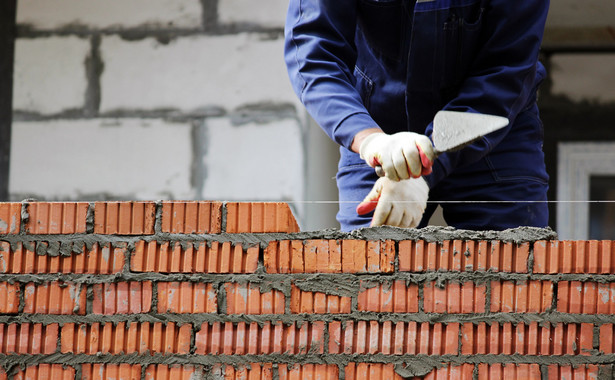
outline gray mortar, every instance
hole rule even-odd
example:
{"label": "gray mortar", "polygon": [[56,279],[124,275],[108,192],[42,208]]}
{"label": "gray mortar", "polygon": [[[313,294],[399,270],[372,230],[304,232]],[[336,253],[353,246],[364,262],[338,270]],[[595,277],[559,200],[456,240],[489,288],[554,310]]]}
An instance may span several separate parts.
{"label": "gray mortar", "polygon": [[344,281],[338,278],[332,278],[330,279],[320,278],[316,275],[300,280],[296,280],[293,282],[300,290],[310,292],[319,292],[334,296],[347,297],[352,297],[359,293],[360,288],[359,279],[356,278],[349,281]]}

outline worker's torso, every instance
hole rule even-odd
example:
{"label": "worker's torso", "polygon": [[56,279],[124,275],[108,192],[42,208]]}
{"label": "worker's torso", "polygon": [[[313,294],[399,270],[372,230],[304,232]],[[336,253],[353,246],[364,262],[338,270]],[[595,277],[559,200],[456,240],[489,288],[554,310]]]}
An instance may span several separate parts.
{"label": "worker's torso", "polygon": [[[391,133],[403,130],[423,132],[437,111],[457,95],[465,78],[471,74],[472,62],[489,37],[483,27],[484,18],[488,17],[489,0],[357,0],[359,5],[358,27],[355,39],[358,55],[355,71],[356,85],[370,114],[384,131]],[[497,94],[486,94],[485,96],[497,96]]]}

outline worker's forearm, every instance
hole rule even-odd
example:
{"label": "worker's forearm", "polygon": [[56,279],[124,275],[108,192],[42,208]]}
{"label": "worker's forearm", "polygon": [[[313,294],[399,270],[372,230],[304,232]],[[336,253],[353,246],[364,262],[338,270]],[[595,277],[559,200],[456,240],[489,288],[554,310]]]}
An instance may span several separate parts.
{"label": "worker's forearm", "polygon": [[371,128],[363,130],[357,133],[354,138],[351,146],[351,150],[356,153],[360,153],[360,148],[361,144],[365,138],[372,134],[377,133],[384,133],[380,128],[374,127],[376,128]]}

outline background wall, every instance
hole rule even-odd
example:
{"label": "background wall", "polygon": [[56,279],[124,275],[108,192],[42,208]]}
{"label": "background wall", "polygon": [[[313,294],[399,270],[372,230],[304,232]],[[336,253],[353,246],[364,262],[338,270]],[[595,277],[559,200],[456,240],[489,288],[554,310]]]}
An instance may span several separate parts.
{"label": "background wall", "polygon": [[[14,99],[14,115],[10,186],[11,198],[19,200],[28,197],[50,200],[165,199],[283,200],[291,203],[305,228],[310,228],[304,200],[308,198],[307,170],[316,178],[324,172],[308,167],[306,156],[310,151],[321,156],[326,150],[308,150],[307,143],[319,146],[329,141],[307,119],[290,86],[283,60],[283,26],[287,0],[266,0],[255,2],[240,0],[113,0],[104,2],[92,0],[19,0],[18,4]],[[327,176],[328,188],[334,187],[333,173]],[[311,185],[310,191],[323,192],[321,186]],[[325,193],[321,198],[336,199],[336,194]],[[333,150],[332,165],[335,169],[336,154]]]}

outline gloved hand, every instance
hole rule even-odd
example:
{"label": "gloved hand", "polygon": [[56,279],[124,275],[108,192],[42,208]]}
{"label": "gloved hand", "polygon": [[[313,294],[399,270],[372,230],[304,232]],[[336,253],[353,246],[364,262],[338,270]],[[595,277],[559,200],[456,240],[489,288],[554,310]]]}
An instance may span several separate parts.
{"label": "gloved hand", "polygon": [[411,178],[417,178],[423,175],[430,174],[435,154],[431,142],[427,136],[411,132],[399,132],[392,135],[381,133],[374,133],[369,135],[362,141],[359,149],[360,157],[366,161],[372,167],[381,166],[384,171],[386,177],[393,181],[397,181]]}
{"label": "gloved hand", "polygon": [[395,182],[385,177],[381,177],[376,181],[374,186],[370,192],[361,203],[357,206],[357,213],[361,215],[369,212],[375,209],[374,215],[372,221],[371,226],[376,226],[387,225],[405,228],[412,228],[417,226],[420,222],[426,207],[429,192],[429,188],[426,182],[422,177]]}

